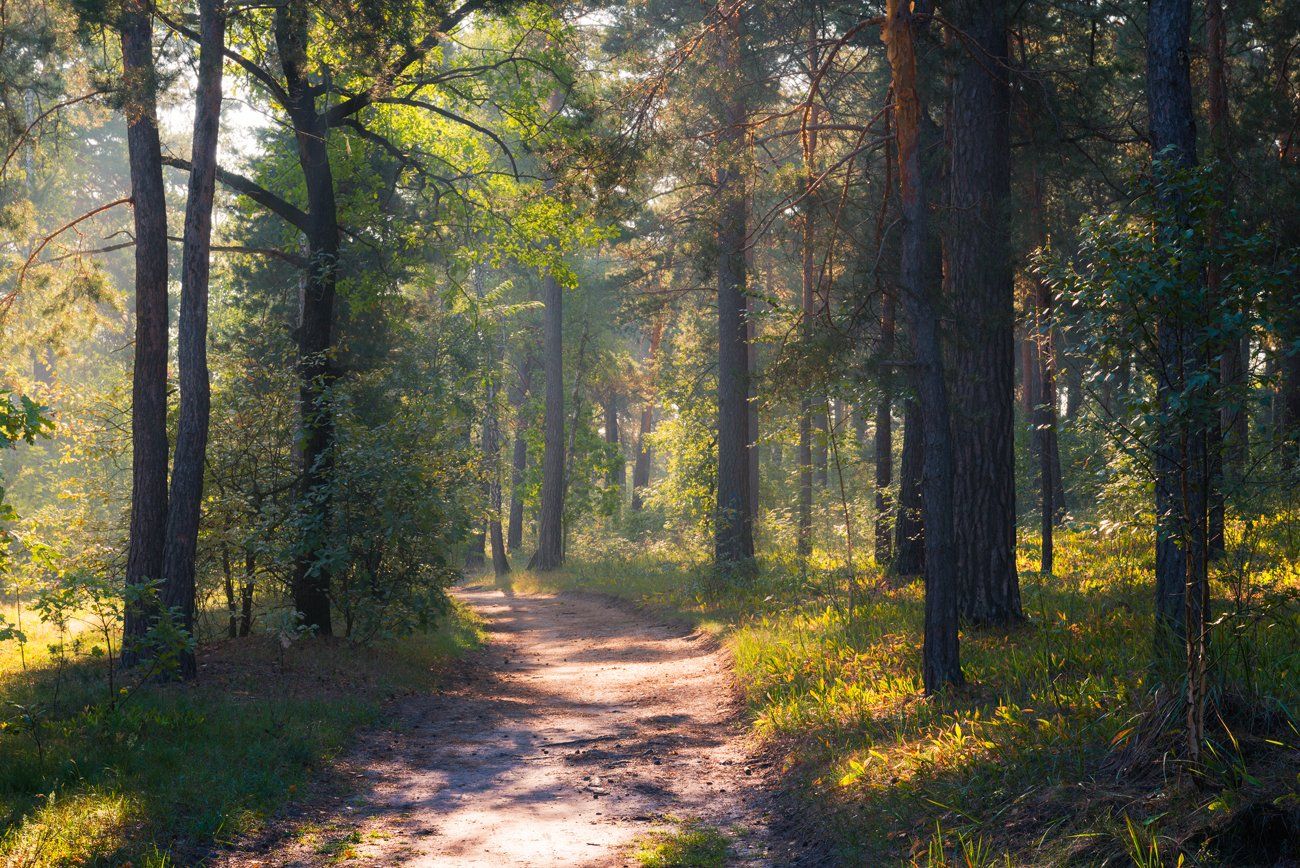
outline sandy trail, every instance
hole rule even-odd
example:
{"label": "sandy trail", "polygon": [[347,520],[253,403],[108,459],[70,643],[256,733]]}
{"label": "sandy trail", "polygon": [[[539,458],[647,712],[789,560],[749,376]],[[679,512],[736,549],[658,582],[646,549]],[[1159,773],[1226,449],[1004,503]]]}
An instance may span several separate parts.
{"label": "sandy trail", "polygon": [[632,840],[672,817],[698,819],[729,834],[735,865],[792,864],[806,860],[779,852],[767,829],[765,775],[737,718],[737,704],[727,662],[713,642],[606,599],[579,595],[521,595],[479,584],[456,592],[488,620],[489,647],[470,658],[439,694],[412,698],[403,705],[398,726],[366,739],[344,765],[362,777],[362,791],[324,813],[313,825],[325,830],[310,841],[283,839],[269,852],[232,854],[225,864],[306,865],[327,863],[347,847],[352,864],[452,866],[603,866],[628,864]]}

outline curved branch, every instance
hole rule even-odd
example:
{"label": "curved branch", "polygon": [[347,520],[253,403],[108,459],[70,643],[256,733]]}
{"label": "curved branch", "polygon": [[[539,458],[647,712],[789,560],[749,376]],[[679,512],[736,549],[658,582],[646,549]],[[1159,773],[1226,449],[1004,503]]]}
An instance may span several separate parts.
{"label": "curved branch", "polygon": [[[309,216],[303,210],[244,176],[218,167],[216,174],[217,178],[223,185],[263,206],[303,232],[308,232]],[[192,169],[190,161],[171,156],[163,156],[162,164],[188,172]]]}
{"label": "curved branch", "polygon": [[44,237],[37,245],[27,258],[19,272],[14,289],[0,298],[0,310],[7,310],[22,288],[28,270],[46,246],[58,236],[81,223],[101,213],[119,205],[133,203],[132,197],[124,197],[95,208],[75,218]]}

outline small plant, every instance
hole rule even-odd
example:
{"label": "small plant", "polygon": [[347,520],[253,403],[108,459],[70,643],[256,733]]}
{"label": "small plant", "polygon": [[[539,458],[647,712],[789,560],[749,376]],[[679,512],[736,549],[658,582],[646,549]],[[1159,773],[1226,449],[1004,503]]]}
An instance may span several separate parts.
{"label": "small plant", "polygon": [[633,854],[639,864],[653,868],[720,868],[726,864],[729,846],[726,836],[715,828],[692,820],[679,823],[674,829],[650,833],[642,838]]}

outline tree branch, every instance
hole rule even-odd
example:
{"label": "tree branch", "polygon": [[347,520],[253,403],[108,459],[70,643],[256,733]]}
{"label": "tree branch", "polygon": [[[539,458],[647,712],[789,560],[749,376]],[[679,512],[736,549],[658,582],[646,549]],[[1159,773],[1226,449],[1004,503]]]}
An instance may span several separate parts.
{"label": "tree branch", "polygon": [[[307,232],[309,225],[308,214],[296,206],[245,177],[221,168],[217,168],[217,178],[223,185],[263,206],[303,232]],[[163,164],[188,172],[191,168],[191,163],[187,160],[171,156],[164,156],[162,160]]]}

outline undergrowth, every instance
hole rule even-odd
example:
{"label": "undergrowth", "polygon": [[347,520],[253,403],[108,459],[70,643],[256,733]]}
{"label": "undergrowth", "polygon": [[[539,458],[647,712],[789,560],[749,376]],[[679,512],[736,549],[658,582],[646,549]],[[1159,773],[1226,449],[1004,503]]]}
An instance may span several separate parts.
{"label": "undergrowth", "polygon": [[219,642],[203,649],[201,674],[194,684],[149,684],[128,693],[107,696],[103,667],[88,645],[60,666],[44,647],[39,627],[29,633],[25,670],[14,646],[0,646],[0,832],[0,863],[11,866],[106,864],[163,865],[193,864],[208,847],[250,831],[301,788],[311,773],[344,747],[355,728],[378,720],[386,699],[433,685],[448,661],[481,641],[481,631],[473,614],[458,606],[436,630],[364,648],[338,640],[303,640],[286,649],[269,635]]}
{"label": "undergrowth", "polygon": [[1300,731],[1294,711],[1300,707],[1300,609],[1296,604],[1298,551],[1285,533],[1236,540],[1235,556],[1217,566],[1213,712],[1204,763],[1194,770],[1182,767],[1175,750],[1134,748],[1157,700],[1148,684],[1152,621],[1152,555],[1149,537],[1115,528],[1082,527],[1059,533],[1056,576],[1034,573],[1034,539],[1023,542],[1020,562],[1026,624],[1010,630],[962,631],[962,656],[969,687],[937,698],[922,697],[919,673],[923,594],[919,581],[900,582],[871,569],[851,583],[845,573],[815,569],[803,580],[790,564],[763,563],[750,583],[718,590],[705,565],[658,547],[647,551],[609,541],[583,546],[564,572],[515,578],[521,586],[606,592],[665,609],[724,634],[752,712],[752,725],[781,757],[781,771],[801,794],[838,856],[849,864],[982,865],[1138,864],[1269,865],[1300,855]]}

